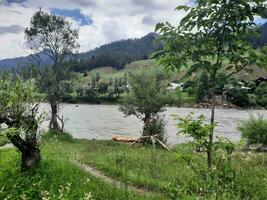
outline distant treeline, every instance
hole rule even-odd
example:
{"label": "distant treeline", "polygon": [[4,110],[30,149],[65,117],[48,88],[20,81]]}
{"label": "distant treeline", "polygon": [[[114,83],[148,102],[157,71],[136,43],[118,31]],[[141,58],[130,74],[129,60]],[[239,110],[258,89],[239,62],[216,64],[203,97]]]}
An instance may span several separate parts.
{"label": "distant treeline", "polygon": [[[152,53],[161,49],[162,45],[155,39],[159,36],[155,33],[151,33],[139,39],[131,39],[123,40],[104,45],[96,49],[79,55],[79,59],[73,59],[69,61],[71,71],[82,72],[89,71],[96,68],[106,66],[110,66],[118,70],[123,69],[125,65],[131,62],[135,61],[148,59]],[[267,45],[267,22],[265,24],[259,27],[259,35],[255,36],[249,36],[248,39],[252,44],[256,48]]]}
{"label": "distant treeline", "polygon": [[106,66],[110,66],[116,69],[122,69],[128,63],[135,61],[148,59],[153,52],[160,50],[162,44],[155,42],[158,35],[154,33],[151,33],[139,39],[131,39],[123,40],[104,45],[92,51],[85,53],[79,55],[79,59],[74,59],[69,61],[70,68],[72,71],[79,72],[89,71],[96,68]]}
{"label": "distant treeline", "polygon": [[254,48],[257,48],[262,46],[266,46],[267,44],[267,23],[265,23],[265,24],[259,27],[259,35],[255,36],[252,36],[248,37],[248,39],[252,44]]}

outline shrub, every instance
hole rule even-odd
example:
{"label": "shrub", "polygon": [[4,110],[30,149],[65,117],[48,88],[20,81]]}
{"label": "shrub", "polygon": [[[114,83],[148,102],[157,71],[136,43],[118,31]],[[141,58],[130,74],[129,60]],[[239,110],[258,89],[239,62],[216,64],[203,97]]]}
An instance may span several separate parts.
{"label": "shrub", "polygon": [[241,132],[242,136],[248,140],[248,144],[261,143],[265,145],[267,145],[267,121],[262,115],[258,115],[257,117],[253,115],[251,115],[249,119],[244,121],[238,126],[238,130]]}
{"label": "shrub", "polygon": [[157,115],[157,116],[152,118],[146,127],[146,131],[148,134],[149,135],[160,135],[157,138],[161,140],[162,142],[166,143],[167,139],[165,133],[165,124],[166,126],[164,119],[161,117]]}
{"label": "shrub", "polygon": [[249,101],[249,105],[254,107],[257,106],[257,96],[254,94],[248,94]]}
{"label": "shrub", "polygon": [[2,146],[8,143],[8,139],[5,135],[1,135],[0,133],[0,146]]}
{"label": "shrub", "polygon": [[226,92],[226,94],[228,101],[229,101],[234,104],[241,107],[248,107],[250,105],[249,96],[248,98],[248,93],[247,91],[242,89],[238,87],[236,87],[232,89],[228,89]]}
{"label": "shrub", "polygon": [[129,87],[130,87],[128,95],[124,96],[121,102],[120,110],[126,115],[124,116],[129,116],[133,115],[142,120],[144,124],[142,136],[154,135],[154,133],[149,131],[149,125],[153,119],[157,118],[158,114],[164,111],[166,106],[169,102],[167,91],[167,85],[165,80],[162,80],[162,76],[159,75],[159,73],[148,70],[145,70],[129,74]]}
{"label": "shrub", "polygon": [[267,108],[267,83],[263,82],[257,87],[256,91],[257,99],[257,104],[263,107]]}

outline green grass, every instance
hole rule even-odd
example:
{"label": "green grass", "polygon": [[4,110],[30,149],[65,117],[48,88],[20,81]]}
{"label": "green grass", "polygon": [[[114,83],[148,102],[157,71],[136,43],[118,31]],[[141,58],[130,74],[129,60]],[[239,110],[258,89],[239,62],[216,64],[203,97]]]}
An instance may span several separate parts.
{"label": "green grass", "polygon": [[[160,149],[155,149],[148,146],[136,146],[129,148],[128,145],[110,141],[100,141],[74,140],[68,143],[59,141],[55,142],[54,139],[49,139],[48,145],[50,149],[58,148],[62,147],[68,155],[71,155],[72,159],[78,160],[86,164],[89,164],[104,172],[111,177],[115,177],[121,180],[126,180],[137,186],[146,188],[165,195],[169,198],[173,195],[177,196],[181,195],[182,199],[194,199],[200,196],[198,189],[200,186],[211,191],[206,191],[207,194],[203,195],[203,199],[212,199],[213,189],[210,189],[208,184],[204,183],[184,161],[181,155],[186,155],[192,160],[194,165],[201,171],[205,170],[205,154],[201,153],[195,153],[189,145],[179,145],[170,152]],[[233,166],[235,170],[236,177],[233,183],[231,183],[233,188],[219,188],[221,195],[229,196],[230,200],[234,195],[238,199],[265,199],[267,192],[265,189],[267,188],[267,154],[250,154],[239,152],[235,152],[233,156]],[[222,162],[220,159],[218,163]],[[229,169],[222,169],[227,171]]]}
{"label": "green grass", "polygon": [[[45,137],[41,146],[42,154],[42,161],[36,169],[28,174],[20,174],[19,163],[19,154],[13,149],[0,150],[0,164],[1,168],[0,175],[0,199],[3,199],[9,195],[13,196],[9,199],[22,199],[21,196],[26,195],[30,199],[40,199],[41,195],[46,193],[50,195],[52,199],[61,199],[60,195],[65,195],[65,199],[85,199],[84,196],[90,192],[94,199],[188,199],[266,199],[267,193],[267,154],[258,154],[238,152],[234,153],[232,166],[235,170],[235,176],[234,180],[230,179],[227,165],[227,161],[224,157],[218,162],[222,168],[215,179],[206,181],[200,178],[185,162],[182,158],[184,154],[191,159],[193,164],[200,173],[205,169],[205,153],[195,153],[189,145],[179,145],[171,151],[166,151],[162,149],[155,149],[148,146],[133,146],[129,148],[129,145],[110,141],[82,140],[74,139],[67,137],[49,135]],[[126,193],[122,190],[115,189],[112,185],[105,184],[103,181],[89,175],[70,163],[71,160],[77,160],[83,163],[91,165],[100,170],[109,176],[155,192],[155,196],[141,196],[128,191]]]}
{"label": "green grass", "polygon": [[25,199],[29,200],[46,199],[57,200],[68,199],[72,200],[81,199],[85,200],[89,199],[89,194],[91,194],[93,199],[103,200],[104,199],[139,199],[143,200],[150,199],[164,199],[164,198],[156,195],[152,197],[132,193],[128,191],[120,190],[94,177],[89,175],[70,163],[70,158],[77,152],[72,150],[79,143],[69,143],[69,139],[63,139],[59,141],[56,138],[52,143],[44,142],[41,147],[42,153],[42,161],[33,171],[26,173],[21,173],[20,168],[20,154],[14,149],[10,149],[0,150],[0,164],[1,168],[0,173],[0,199],[10,199],[14,200]]}

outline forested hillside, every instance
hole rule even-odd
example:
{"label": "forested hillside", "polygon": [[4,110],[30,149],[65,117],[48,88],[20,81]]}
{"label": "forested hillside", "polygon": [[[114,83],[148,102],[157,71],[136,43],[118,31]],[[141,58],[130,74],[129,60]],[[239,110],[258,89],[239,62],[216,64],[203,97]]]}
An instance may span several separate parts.
{"label": "forested hillside", "polygon": [[[132,39],[127,39],[114,42],[99,47],[93,50],[83,53],[78,54],[67,58],[69,66],[72,71],[78,72],[82,72],[89,71],[96,68],[105,66],[109,66],[119,70],[124,68],[125,65],[134,61],[145,60],[149,58],[152,52],[154,52],[160,49],[162,45],[155,39],[159,36],[155,33],[150,33],[142,38]],[[30,55],[25,57],[14,58],[8,59],[0,60],[0,69],[5,69],[9,70],[16,67],[21,66],[27,66],[31,63],[35,61]],[[260,32],[258,36],[253,36],[247,38],[253,45],[256,48],[267,44],[267,22],[259,28]],[[50,64],[51,62],[48,57],[42,56],[41,66]]]}
{"label": "forested hillside", "polygon": [[95,68],[105,66],[110,66],[116,69],[121,69],[128,63],[135,61],[148,59],[152,52],[159,50],[162,46],[156,41],[155,41],[158,35],[154,33],[151,33],[139,39],[131,39],[123,40],[104,45],[89,52],[80,54],[78,61],[74,60],[70,62],[71,68],[74,71],[79,72],[88,71]]}
{"label": "forested hillside", "polygon": [[[148,59],[152,52],[159,50],[161,45],[154,40],[159,36],[155,33],[150,33],[142,38],[134,39],[130,39],[122,40],[110,43],[99,47],[93,50],[66,58],[69,62],[68,63],[73,71],[80,72],[87,71],[99,67],[106,66],[110,66],[117,69],[123,69],[124,65],[133,61]],[[31,63],[37,64],[32,56],[26,56],[17,58],[5,59],[0,61],[0,69],[4,69],[9,70],[16,67],[21,66],[27,66]],[[44,56],[41,56],[42,59],[41,66],[47,65],[51,63],[48,57]]]}
{"label": "forested hillside", "polygon": [[255,48],[267,45],[267,23],[266,23],[260,27],[259,30],[259,34],[258,36],[250,37],[249,38],[249,39],[252,43]]}

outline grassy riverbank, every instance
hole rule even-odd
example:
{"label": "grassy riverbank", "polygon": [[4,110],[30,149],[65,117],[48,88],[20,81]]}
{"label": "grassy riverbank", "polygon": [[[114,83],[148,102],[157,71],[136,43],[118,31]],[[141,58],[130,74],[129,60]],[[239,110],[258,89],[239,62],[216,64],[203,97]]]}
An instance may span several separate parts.
{"label": "grassy riverbank", "polygon": [[[188,166],[181,155],[185,155],[189,156],[197,170],[202,171],[205,169],[205,155],[201,153],[195,153],[189,145],[180,145],[169,152],[161,149],[154,149],[150,147],[144,147],[136,146],[131,148],[127,145],[109,141],[101,141],[75,140],[68,137],[60,137],[48,135],[43,141],[41,145],[42,155],[42,161],[37,169],[28,174],[20,174],[18,153],[13,149],[0,150],[0,164],[1,168],[0,175],[0,199],[4,199],[9,195],[11,199],[29,199],[41,199],[41,196],[47,196],[47,199],[86,199],[85,196],[91,194],[94,199],[194,199],[198,198],[203,199],[242,199],[264,199],[267,195],[267,154],[257,154],[236,152],[233,156],[233,166],[235,170],[235,179],[226,184],[229,177],[222,177],[213,181],[204,181],[195,174],[194,170]],[[77,167],[70,163],[73,159],[89,165],[103,172],[107,175],[125,183],[120,190],[105,182],[84,172]],[[141,196],[127,190],[127,183],[130,183],[138,187],[153,191],[156,195]],[[219,183],[220,179],[224,184]]]}

